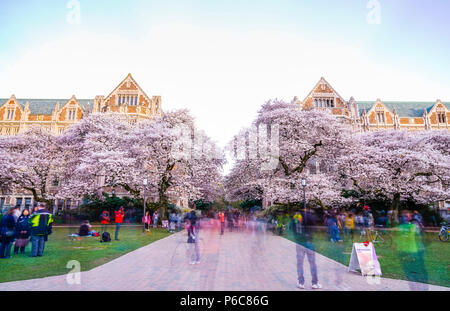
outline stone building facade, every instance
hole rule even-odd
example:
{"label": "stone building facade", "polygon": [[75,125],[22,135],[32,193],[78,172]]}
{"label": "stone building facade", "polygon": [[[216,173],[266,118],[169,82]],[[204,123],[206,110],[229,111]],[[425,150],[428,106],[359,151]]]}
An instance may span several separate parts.
{"label": "stone building facade", "polygon": [[347,101],[340,96],[326,80],[322,77],[305,99],[301,102],[296,96],[293,101],[303,109],[324,109],[341,118],[347,123],[352,125],[355,130],[368,131],[384,129],[389,130],[399,130],[403,129],[412,130],[450,129],[450,102],[443,102],[439,99],[433,102],[383,101],[379,99],[372,101],[357,101],[352,97]]}
{"label": "stone building facade", "polygon": [[[162,115],[162,107],[161,96],[148,96],[129,73],[108,96],[99,95],[92,99],[77,99],[75,95],[68,99],[24,99],[18,98],[14,95],[7,99],[0,99],[0,135],[16,135],[24,132],[31,127],[36,125],[44,127],[56,135],[61,134],[65,129],[78,122],[84,117],[91,113],[115,112],[125,116],[132,123]],[[35,203],[32,195],[26,191],[17,191],[13,193],[0,193],[0,213],[4,206],[15,206],[30,207]],[[80,202],[71,200],[55,200],[55,208],[77,207]],[[187,206],[187,199],[183,197],[175,197],[171,200],[179,206]],[[117,188],[114,192],[119,196],[128,195],[123,189]],[[111,193],[112,189],[105,187],[105,191]],[[56,185],[49,185],[50,188]]]}

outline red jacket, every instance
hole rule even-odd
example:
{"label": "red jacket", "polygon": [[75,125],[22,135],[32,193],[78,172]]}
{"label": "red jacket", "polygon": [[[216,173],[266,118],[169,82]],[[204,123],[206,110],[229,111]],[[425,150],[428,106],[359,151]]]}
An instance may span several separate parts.
{"label": "red jacket", "polygon": [[115,223],[121,223],[123,222],[123,218],[125,214],[124,213],[121,209],[120,211],[115,211]]}
{"label": "red jacket", "polygon": [[109,213],[106,211],[104,211],[101,216],[101,224],[108,224],[110,219],[109,217]]}

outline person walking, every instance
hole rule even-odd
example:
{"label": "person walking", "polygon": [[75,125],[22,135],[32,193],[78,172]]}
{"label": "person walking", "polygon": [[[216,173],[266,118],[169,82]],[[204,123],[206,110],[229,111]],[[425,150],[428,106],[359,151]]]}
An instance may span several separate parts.
{"label": "person walking", "polygon": [[4,259],[10,258],[11,247],[16,235],[15,229],[15,217],[14,219],[15,208],[10,208],[7,212],[2,218],[0,224],[0,258],[6,258]]}
{"label": "person walking", "polygon": [[322,288],[318,281],[317,267],[315,259],[315,254],[313,240],[314,227],[316,224],[315,216],[304,209],[301,219],[292,217],[290,227],[296,242],[297,273],[298,279],[297,287],[301,289],[305,289],[304,270],[303,266],[305,255],[308,259],[312,281],[312,289],[318,289]]}
{"label": "person walking", "polygon": [[31,226],[31,231],[30,231],[32,246],[31,257],[42,256],[44,251],[45,243],[48,237],[52,232],[53,217],[51,213],[45,208],[45,204],[42,203],[38,205],[38,210],[34,213],[33,213],[29,219],[29,223]]}
{"label": "person walking", "polygon": [[110,219],[110,215],[108,211],[106,210],[104,210],[100,216],[101,228],[101,232],[100,236],[107,230],[107,226],[109,223]]}
{"label": "person walking", "polygon": [[28,209],[24,209],[18,219],[18,220],[15,225],[16,237],[16,239],[14,247],[14,254],[18,254],[20,248],[20,254],[24,254],[26,246],[28,245],[29,241],[30,233],[29,216],[29,211]]}
{"label": "person walking", "polygon": [[150,227],[151,221],[151,217],[148,211],[146,211],[145,216],[143,218],[144,227],[147,234],[150,234]]}
{"label": "person walking", "polygon": [[221,235],[225,234],[224,233],[225,223],[225,215],[222,211],[220,212],[219,212],[218,216],[219,218],[221,231]]}
{"label": "person walking", "polygon": [[122,222],[123,224],[123,219],[125,215],[124,211],[122,206],[121,205],[117,211],[115,211],[115,222],[116,226],[115,231],[115,240],[118,241],[119,241],[119,232]]}
{"label": "person walking", "polygon": [[195,212],[196,211],[191,211],[191,212],[188,218],[189,222],[190,222],[188,230],[188,241],[187,241],[190,245],[190,263],[191,265],[200,263],[199,242],[199,221]]}
{"label": "person walking", "polygon": [[153,227],[156,228],[157,228],[157,223],[159,216],[159,215],[158,211],[155,211],[153,215]]}
{"label": "person walking", "polygon": [[397,237],[394,241],[401,266],[404,273],[409,284],[410,290],[415,291],[421,291],[428,290],[428,274],[425,263],[425,248],[423,242],[423,232],[413,223],[411,221],[407,211],[402,211],[403,217],[400,218],[399,233]]}

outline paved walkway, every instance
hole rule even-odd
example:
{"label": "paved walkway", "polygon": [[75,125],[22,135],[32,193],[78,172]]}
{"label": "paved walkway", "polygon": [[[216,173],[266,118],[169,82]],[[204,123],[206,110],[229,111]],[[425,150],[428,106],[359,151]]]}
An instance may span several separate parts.
{"label": "paved walkway", "polygon": [[[200,233],[201,264],[189,265],[186,232],[181,232],[155,242],[89,271],[81,272],[81,284],[68,284],[66,275],[14,282],[0,283],[0,290],[117,290],[124,291],[143,290],[208,291],[212,290],[231,291],[287,291],[300,290],[296,288],[297,279],[296,270],[296,244],[286,239],[271,234],[256,233],[251,231],[241,232],[229,232],[227,229],[224,235],[220,236],[216,225],[204,224]],[[409,290],[417,285],[406,281],[381,278],[379,284],[368,284],[367,280],[359,274],[347,272],[347,267],[317,253],[316,260],[318,269],[319,281],[323,286],[323,290],[367,290],[371,291],[390,290]],[[311,290],[311,282],[308,263],[305,257],[305,270],[306,290]],[[450,290],[446,287],[426,285],[421,287],[426,290]]]}

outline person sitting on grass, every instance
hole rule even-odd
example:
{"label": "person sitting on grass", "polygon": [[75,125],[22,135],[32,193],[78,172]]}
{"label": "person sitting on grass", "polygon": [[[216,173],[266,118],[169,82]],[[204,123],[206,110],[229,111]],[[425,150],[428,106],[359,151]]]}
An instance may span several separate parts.
{"label": "person sitting on grass", "polygon": [[90,225],[88,220],[84,220],[79,229],[79,231],[78,235],[81,236],[87,236],[91,234],[91,225]]}

